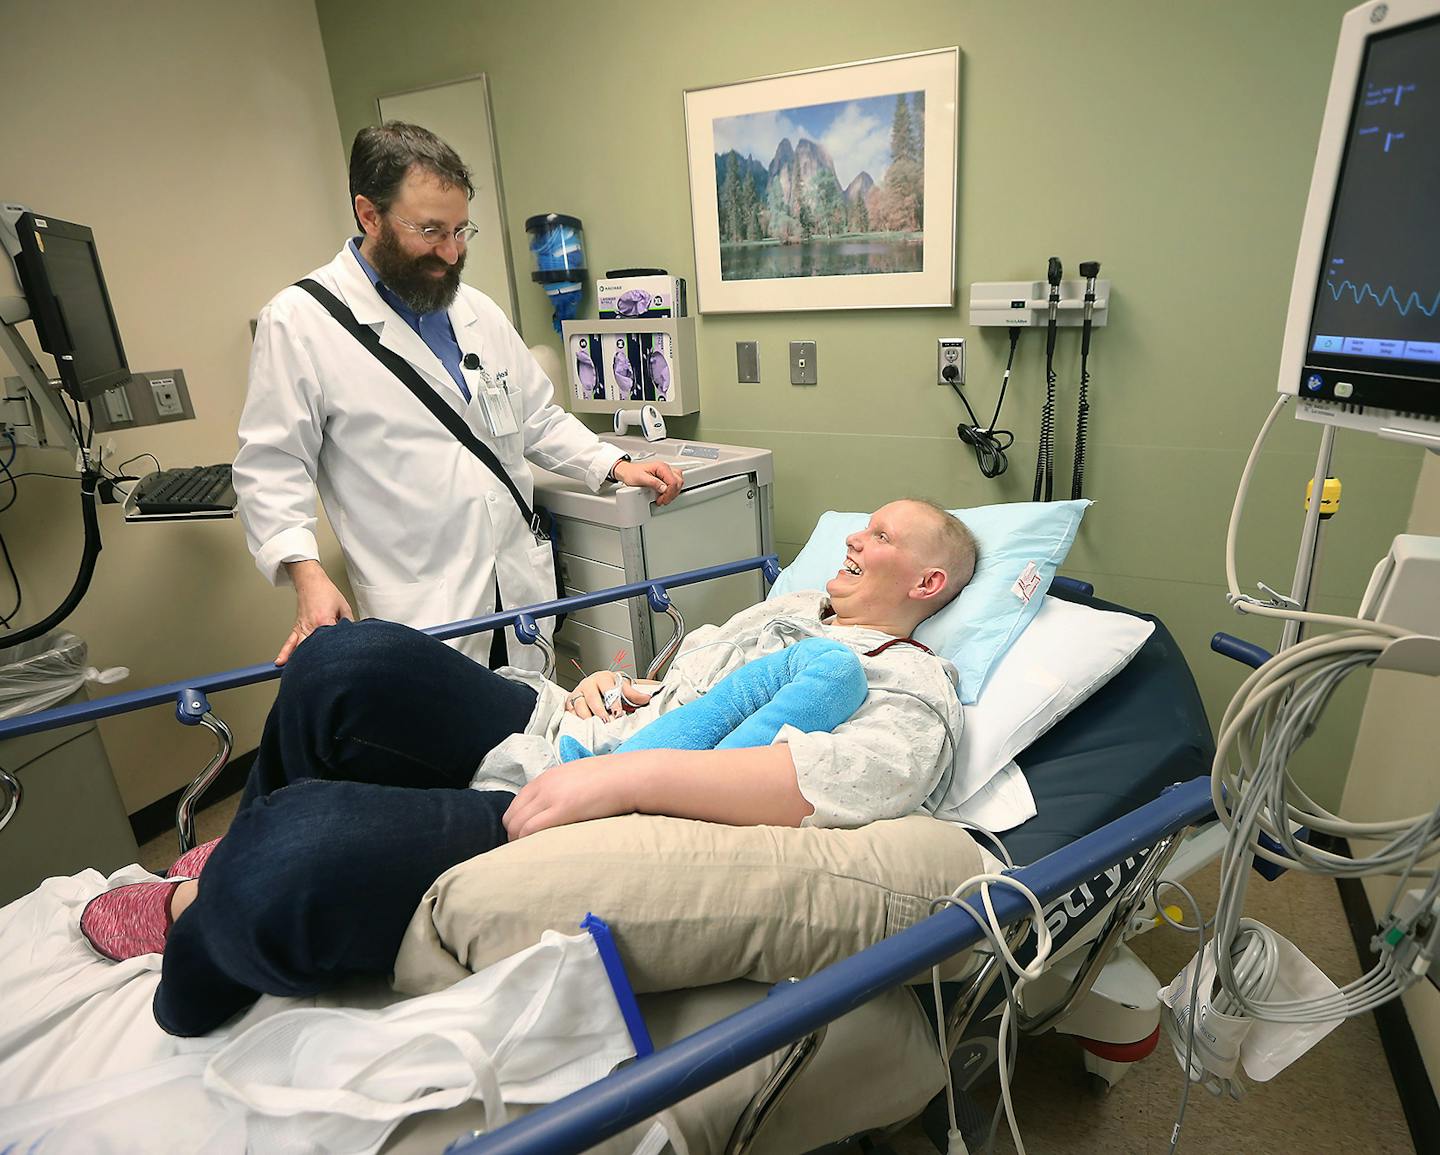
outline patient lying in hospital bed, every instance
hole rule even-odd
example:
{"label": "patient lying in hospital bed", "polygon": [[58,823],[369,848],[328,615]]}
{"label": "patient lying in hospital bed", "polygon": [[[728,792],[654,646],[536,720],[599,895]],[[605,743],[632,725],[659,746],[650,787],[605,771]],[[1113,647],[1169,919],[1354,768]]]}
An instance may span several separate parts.
{"label": "patient lying in hospital bed", "polygon": [[[253,1002],[260,993],[307,996],[349,975],[389,974],[415,905],[433,881],[455,864],[546,828],[634,812],[743,825],[850,827],[934,807],[944,795],[961,721],[953,668],[909,636],[960,591],[975,568],[975,541],[959,521],[925,502],[903,501],[884,507],[847,542],[846,563],[827,585],[828,598],[800,592],[741,613],[724,626],[697,631],[651,702],[630,716],[595,717],[592,696],[609,688],[594,679],[570,699],[555,685],[496,675],[419,633],[385,623],[342,624],[316,633],[288,666],[234,825],[220,844],[180,865],[198,876],[122,887],[92,901],[80,926],[101,954],[118,959],[157,949],[165,955],[153,1011],[162,1028],[177,1035],[205,1034]],[[743,663],[822,636],[846,645],[863,670],[868,694],[847,719],[825,730],[774,725],[774,744],[747,748],[609,752],[652,718],[696,700]],[[598,756],[557,766],[556,741],[571,737]]]}
{"label": "patient lying in hospital bed", "polygon": [[[442,990],[496,961],[531,947],[547,928],[570,934],[588,909],[609,919],[653,1039],[661,1046],[766,995],[769,983],[813,973],[925,917],[931,898],[982,869],[976,846],[962,828],[926,817],[922,812],[853,829],[728,826],[637,814],[548,829],[446,870],[443,865],[403,933],[392,985],[406,995]],[[1052,848],[1060,828],[1079,833],[1153,796],[1162,784],[1203,771],[1204,718],[1188,671],[1162,627],[1136,663],[1090,706],[1022,754],[1038,735],[1125,665],[1150,632],[1143,619],[1045,598],[1019,599],[1011,586],[1034,558],[1056,567],[1073,537],[1082,502],[961,511],[979,537],[985,562],[963,596],[914,632],[960,668],[959,751],[942,751],[927,807],[954,771],[941,815],[969,816],[1002,830],[1041,810],[1009,843],[1022,863]],[[493,678],[487,689],[515,688],[471,723],[484,731],[456,741],[446,717],[467,708],[473,663],[452,664],[453,651],[395,649],[398,627],[373,623],[337,630],[292,671],[283,701],[310,711],[276,709],[261,747],[274,767],[300,752],[324,775],[363,777],[383,753],[420,780],[453,763],[467,782],[486,745],[510,741],[518,763],[527,743],[569,736],[603,756],[591,768],[636,735],[637,715],[600,721],[609,675],[598,676],[575,702],[554,686],[545,711],[523,686]],[[0,1029],[0,1069],[20,1098],[0,1096],[0,1122],[7,1118],[5,1104],[161,1059],[167,1052],[149,1009],[160,966],[173,967],[173,947],[115,967],[96,958],[74,932],[78,912],[105,882],[95,872],[46,884],[28,907],[48,910],[44,890],[65,898],[64,937],[75,955],[54,980],[30,984],[67,998],[30,1030],[35,1047]],[[935,1037],[907,989],[894,989],[834,1023],[819,1056],[770,1120],[755,1154],[780,1155],[913,1116],[939,1087]],[[783,1062],[782,1052],[674,1108],[676,1128],[694,1155],[722,1150],[748,1099]],[[798,591],[823,585],[844,558],[859,552],[867,578],[885,570],[878,551],[846,549],[844,542],[866,516],[828,514],[755,619],[781,618]],[[437,1150],[482,1117],[468,1108],[415,1119],[387,1142],[386,1151]],[[381,866],[416,850],[403,807],[352,832]],[[736,646],[711,627],[694,634],[667,682],[678,686],[689,665],[738,658]],[[270,849],[276,858],[310,855],[323,864],[327,816],[317,808],[315,824]],[[0,928],[21,971],[33,937],[29,910],[15,904]],[[209,1047],[291,1002],[270,1000],[204,1043],[170,1040],[171,1047]],[[178,863],[223,892],[225,878],[205,862],[213,843]],[[315,896],[291,896],[292,928],[318,946],[325,936],[305,933]],[[246,807],[264,810],[283,780],[256,775]],[[272,863],[241,857],[230,887],[242,887],[245,865],[261,880],[277,876]],[[369,910],[334,927],[373,936]],[[898,732],[941,727],[901,713]],[[878,659],[924,657],[910,646],[892,645]],[[891,689],[923,712],[903,677]],[[908,752],[900,751],[898,783],[909,778]],[[110,883],[152,876],[128,867]],[[363,993],[348,984],[335,995],[349,1003]],[[809,623],[781,641],[822,632]],[[823,566],[803,565],[822,542]],[[303,788],[317,792],[348,783],[323,781]],[[478,791],[391,791],[422,796]],[[1016,782],[1005,806],[990,806]]]}

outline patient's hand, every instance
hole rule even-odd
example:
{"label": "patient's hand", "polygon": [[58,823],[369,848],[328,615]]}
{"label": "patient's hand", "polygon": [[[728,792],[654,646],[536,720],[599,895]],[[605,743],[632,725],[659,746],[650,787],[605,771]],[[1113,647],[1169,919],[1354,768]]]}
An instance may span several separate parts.
{"label": "patient's hand", "polygon": [[[614,696],[614,689],[623,682],[619,675],[608,670],[589,675],[579,683],[566,701],[565,710],[582,718],[596,717],[606,721],[621,717],[624,713],[647,704],[660,683],[656,682],[641,682],[625,679],[619,697]],[[611,694],[612,706],[607,710],[605,703],[607,693]]]}
{"label": "patient's hand", "polygon": [[635,812],[637,775],[653,752],[598,756],[578,762],[553,766],[522,788],[503,816],[503,823],[511,841],[548,828]]}

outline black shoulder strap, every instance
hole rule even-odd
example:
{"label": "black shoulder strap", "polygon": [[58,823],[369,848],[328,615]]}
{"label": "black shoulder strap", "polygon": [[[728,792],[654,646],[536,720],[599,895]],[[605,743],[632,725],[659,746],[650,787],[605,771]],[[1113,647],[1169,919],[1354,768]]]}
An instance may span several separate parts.
{"label": "black shoulder strap", "polygon": [[313,279],[305,278],[296,285],[308,293],[344,328],[406,387],[460,443],[484,464],[505,485],[527,525],[538,538],[544,537],[537,515],[525,500],[505,468],[489,447],[479,440],[465,422],[435,391],[405,359],[382,345],[378,336],[372,329],[359,323],[347,306],[326,288]]}

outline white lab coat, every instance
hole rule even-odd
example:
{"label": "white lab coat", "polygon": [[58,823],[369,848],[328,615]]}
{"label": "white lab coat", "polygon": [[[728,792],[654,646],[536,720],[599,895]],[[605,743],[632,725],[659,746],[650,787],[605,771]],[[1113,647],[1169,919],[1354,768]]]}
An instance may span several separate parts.
{"label": "white lab coat", "polygon": [[[536,541],[507,490],[405,387],[303,290],[290,286],[274,297],[259,315],[233,473],[239,512],[257,568],[274,584],[286,577],[286,561],[316,559],[316,488],[344,553],[359,614],[422,627],[478,616],[494,610],[497,570],[502,604],[511,609],[556,596],[550,543]],[[473,399],[467,404],[446,369],[417,333],[382,300],[347,244],[330,264],[310,274],[344,301],[360,323],[376,329],[383,346],[406,359],[495,453],[526,500],[533,505],[533,480],[524,459],[598,489],[621,454],[553,402],[553,387],[496,304],[464,284],[448,312],[462,354],[474,353],[495,383],[506,390],[519,432],[497,437],[491,433],[478,404],[479,373],[464,370]],[[519,644],[509,630],[508,651],[512,665],[538,670],[542,659],[535,647]],[[489,633],[451,643],[483,663],[492,645]]]}

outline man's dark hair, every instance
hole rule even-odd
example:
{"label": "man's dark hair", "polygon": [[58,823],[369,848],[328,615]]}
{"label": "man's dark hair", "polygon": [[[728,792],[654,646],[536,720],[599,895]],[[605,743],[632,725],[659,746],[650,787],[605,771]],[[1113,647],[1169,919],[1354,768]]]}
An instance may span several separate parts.
{"label": "man's dark hair", "polygon": [[399,121],[389,121],[377,126],[366,127],[357,133],[350,153],[349,184],[352,212],[356,195],[366,196],[382,213],[389,209],[406,174],[412,165],[417,165],[437,177],[445,185],[465,188],[468,200],[475,195],[469,171],[455,150],[436,135],[423,127]]}

